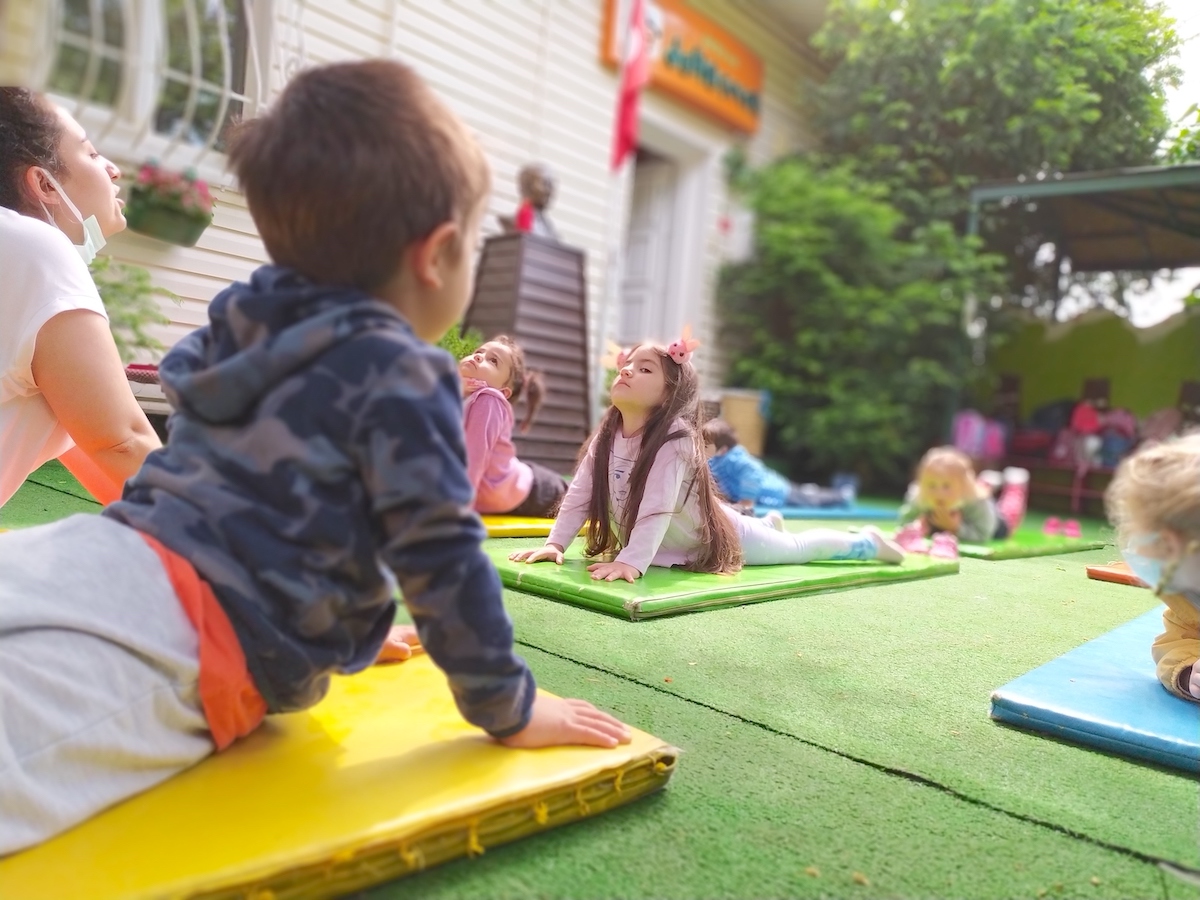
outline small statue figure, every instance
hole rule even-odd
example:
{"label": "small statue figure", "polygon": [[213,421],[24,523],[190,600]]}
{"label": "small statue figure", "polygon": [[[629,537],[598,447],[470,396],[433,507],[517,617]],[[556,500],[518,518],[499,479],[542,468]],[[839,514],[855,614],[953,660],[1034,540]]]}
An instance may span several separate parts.
{"label": "small statue figure", "polygon": [[518,174],[518,186],[522,200],[514,217],[500,217],[501,224],[507,232],[518,231],[531,233],[555,241],[559,240],[557,233],[545,213],[553,196],[555,185],[554,176],[548,167],[540,163],[532,163],[523,167]]}

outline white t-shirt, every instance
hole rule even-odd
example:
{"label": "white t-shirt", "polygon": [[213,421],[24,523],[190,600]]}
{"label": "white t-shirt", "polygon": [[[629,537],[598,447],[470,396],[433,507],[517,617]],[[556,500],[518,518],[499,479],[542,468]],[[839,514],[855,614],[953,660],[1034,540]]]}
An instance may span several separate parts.
{"label": "white t-shirt", "polygon": [[84,308],[107,318],[93,278],[67,236],[46,222],[0,207],[0,507],[6,502],[34,469],[74,447],[73,441],[55,417],[33,379],[31,365],[38,332],[45,323],[60,312]]}
{"label": "white t-shirt", "polygon": [[[690,440],[685,438],[666,442],[658,452],[648,474],[638,515],[628,542],[615,559],[644,573],[650,564],[667,567],[686,564],[698,554],[703,521],[698,494],[694,488],[695,475]],[[585,522],[593,483],[595,443],[593,439],[570,484],[547,542],[567,548]],[[618,430],[614,437],[609,468],[610,518],[618,530],[628,501],[629,479],[640,452],[641,434],[628,438]],[[688,430],[683,420],[676,420],[672,430]]]}

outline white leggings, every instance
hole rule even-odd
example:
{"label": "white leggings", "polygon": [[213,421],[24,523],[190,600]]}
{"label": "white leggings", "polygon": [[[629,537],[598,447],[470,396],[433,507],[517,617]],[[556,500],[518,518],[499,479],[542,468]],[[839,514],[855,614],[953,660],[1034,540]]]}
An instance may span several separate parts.
{"label": "white leggings", "polygon": [[801,564],[819,560],[871,560],[877,558],[878,552],[875,542],[868,536],[823,528],[812,529],[801,532],[779,532],[762,519],[730,512],[741,541],[745,565]]}

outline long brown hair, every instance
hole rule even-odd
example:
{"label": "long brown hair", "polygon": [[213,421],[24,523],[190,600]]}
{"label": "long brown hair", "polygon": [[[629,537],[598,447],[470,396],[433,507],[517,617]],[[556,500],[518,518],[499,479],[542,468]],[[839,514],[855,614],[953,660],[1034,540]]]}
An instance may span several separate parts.
{"label": "long brown hair", "polygon": [[741,569],[743,560],[740,542],[728,515],[722,509],[706,460],[699,426],[700,410],[698,373],[690,361],[677,364],[662,346],[643,344],[662,358],[665,386],[663,402],[650,413],[643,427],[641,445],[629,479],[629,495],[617,535],[612,528],[609,471],[614,438],[623,420],[616,406],[609,406],[593,438],[594,450],[592,490],[588,508],[587,555],[593,557],[609,553],[626,544],[637,521],[649,473],[659,451],[668,441],[685,441],[692,482],[689,490],[696,492],[701,512],[701,532],[698,536],[700,553],[685,566],[693,571],[730,575]]}
{"label": "long brown hair", "polygon": [[524,351],[509,335],[499,335],[491,340],[508,348],[511,355],[511,374],[509,386],[511,393],[509,400],[515,406],[523,393],[527,395],[525,418],[518,427],[523,434],[528,431],[545,398],[546,390],[544,377],[540,371],[527,369]]}

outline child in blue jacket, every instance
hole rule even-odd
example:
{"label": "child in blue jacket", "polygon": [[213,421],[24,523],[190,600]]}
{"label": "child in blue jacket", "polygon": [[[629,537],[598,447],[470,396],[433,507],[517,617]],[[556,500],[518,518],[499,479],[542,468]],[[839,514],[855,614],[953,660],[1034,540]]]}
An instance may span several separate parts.
{"label": "child in blue jacket", "polygon": [[854,505],[855,495],[853,488],[823,488],[813,484],[796,484],[769,468],[759,459],[751,454],[739,443],[732,427],[722,419],[716,418],[705,422],[702,431],[710,469],[720,491],[730,503],[743,507],[848,507]]}

